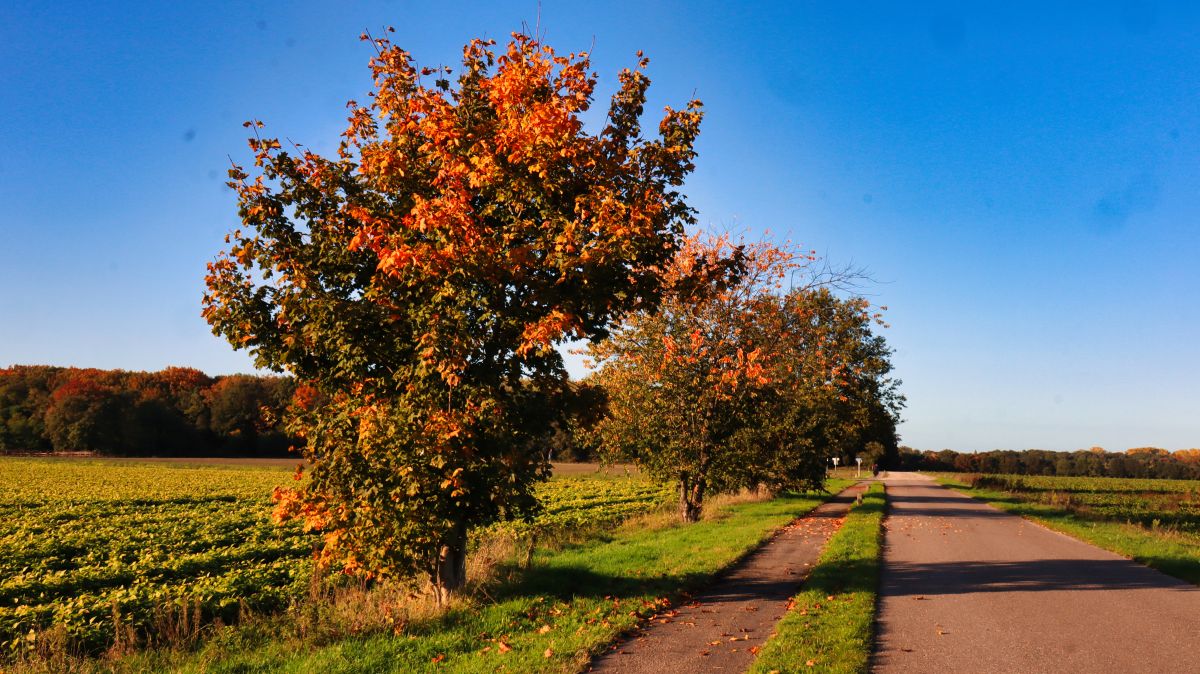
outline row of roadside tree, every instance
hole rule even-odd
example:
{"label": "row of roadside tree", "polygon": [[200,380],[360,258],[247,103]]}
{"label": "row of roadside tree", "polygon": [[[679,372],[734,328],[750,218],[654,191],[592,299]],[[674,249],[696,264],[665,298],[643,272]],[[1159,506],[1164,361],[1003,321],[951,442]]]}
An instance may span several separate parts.
{"label": "row of roadside tree", "polygon": [[[608,459],[634,461],[660,479],[678,484],[681,519],[697,518],[707,493],[760,484],[779,489],[820,485],[829,455],[892,444],[901,400],[890,374],[890,350],[870,329],[882,317],[865,301],[835,292],[847,275],[824,273],[814,257],[788,244],[752,243],[703,234],[681,190],[694,165],[703,105],[697,100],[665,109],[657,126],[642,128],[649,84],[644,55],[619,73],[607,110],[590,112],[597,82],[587,52],[560,54],[531,35],[515,34],[505,47],[477,39],[464,46],[461,68],[422,67],[386,36],[371,38],[373,88],[365,105],[354,101],[335,153],[326,155],[262,134],[263,122],[248,121],[253,164],[229,169],[241,221],[226,238],[227,247],[208,265],[203,315],[218,335],[251,354],[257,367],[287,373],[316,394],[296,409],[288,428],[304,439],[307,477],[275,492],[277,520],[296,519],[323,536],[317,560],[369,578],[426,574],[442,600],[464,585],[470,529],[537,513],[535,486],[549,474],[547,435],[587,436]],[[584,386],[569,380],[561,346],[586,342],[599,371]]]}

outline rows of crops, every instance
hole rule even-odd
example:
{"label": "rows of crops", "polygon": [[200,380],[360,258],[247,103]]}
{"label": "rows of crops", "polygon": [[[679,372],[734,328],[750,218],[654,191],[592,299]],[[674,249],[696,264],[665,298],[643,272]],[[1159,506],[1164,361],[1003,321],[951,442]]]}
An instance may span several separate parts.
{"label": "rows of crops", "polygon": [[[164,607],[183,601],[200,608],[206,618],[235,619],[242,605],[261,612],[279,609],[308,590],[314,539],[293,525],[280,527],[269,522],[271,488],[290,479],[290,471],[268,467],[200,466],[8,459],[0,461],[0,641],[12,652],[28,647],[39,631],[55,626],[81,647],[94,650],[108,645],[114,635],[114,616],[140,633],[151,632]],[[551,481],[540,488],[546,510],[535,526],[571,526],[612,523],[662,502],[664,492],[640,478],[600,479],[580,475]]]}
{"label": "rows of crops", "polygon": [[974,486],[1005,491],[1022,500],[1059,506],[1086,517],[1200,534],[1200,481],[1122,478],[985,475],[973,479]]}
{"label": "rows of crops", "polygon": [[509,523],[503,526],[510,528],[525,528],[529,527],[552,530],[614,524],[636,514],[643,513],[671,497],[671,490],[636,476],[575,476],[552,480],[539,486],[538,491],[544,510],[533,523]]}

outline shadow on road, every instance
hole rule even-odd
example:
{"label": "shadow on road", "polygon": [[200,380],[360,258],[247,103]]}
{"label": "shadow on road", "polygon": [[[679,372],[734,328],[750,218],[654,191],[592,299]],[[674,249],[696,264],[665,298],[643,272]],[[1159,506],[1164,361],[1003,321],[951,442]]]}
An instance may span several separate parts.
{"label": "shadow on road", "polygon": [[905,516],[943,517],[965,519],[989,519],[1011,517],[1010,514],[985,506],[976,501],[960,496],[899,495],[888,497],[892,508],[898,510]]}
{"label": "shadow on road", "polygon": [[940,595],[992,592],[1067,590],[1159,589],[1194,591],[1193,587],[1148,569],[1137,563],[1127,560],[1068,560],[1046,559],[1015,562],[888,563],[884,580],[886,593],[899,596]]}

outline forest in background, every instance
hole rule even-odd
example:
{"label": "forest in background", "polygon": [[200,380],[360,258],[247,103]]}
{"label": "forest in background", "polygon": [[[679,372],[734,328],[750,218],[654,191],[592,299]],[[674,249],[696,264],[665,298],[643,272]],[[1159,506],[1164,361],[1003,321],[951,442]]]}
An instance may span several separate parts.
{"label": "forest in background", "polygon": [[[80,452],[109,456],[197,457],[201,456],[284,457],[303,440],[287,432],[286,421],[296,406],[308,406],[316,394],[311,388],[299,387],[290,376],[237,374],[212,377],[195,368],[173,367],[151,372],[31,365],[17,365],[0,369],[0,454],[30,454]],[[603,413],[603,395],[594,387],[579,385],[563,401],[569,423],[552,423],[549,432],[534,441],[538,453],[554,461],[593,461],[597,458],[594,438],[577,433],[578,421]]]}
{"label": "forest in background", "polygon": [[959,452],[949,449],[938,451],[920,451],[901,445],[895,469],[906,470],[1052,476],[1136,478],[1181,479],[1200,479],[1200,449],[1182,449],[1174,452],[1154,447],[1139,447],[1120,452],[1110,452],[1099,446],[1070,452],[1033,449],[1019,451],[1007,450],[995,450],[983,452]]}
{"label": "forest in background", "polygon": [[203,455],[284,456],[295,441],[284,431],[283,420],[297,388],[290,377],[239,374],[213,377],[193,368],[172,367],[156,372],[143,372],[39,366],[14,366],[0,370],[0,453],[85,452],[117,456],[198,456]]}

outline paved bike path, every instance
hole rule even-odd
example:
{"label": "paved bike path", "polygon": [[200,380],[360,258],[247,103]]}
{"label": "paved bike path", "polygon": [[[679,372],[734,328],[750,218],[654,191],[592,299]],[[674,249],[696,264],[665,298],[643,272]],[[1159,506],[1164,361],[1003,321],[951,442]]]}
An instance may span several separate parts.
{"label": "paved bike path", "polygon": [[787,610],[787,604],[815,564],[825,544],[842,522],[857,494],[865,490],[865,483],[843,490],[833,499],[794,521],[749,557],[687,603],[654,617],[644,628],[593,661],[589,671],[610,674],[691,674],[697,672],[743,672],[750,666],[759,648],[771,635],[775,625]]}
{"label": "paved bike path", "polygon": [[1200,672],[1200,589],[1096,547],[1052,531],[941,486],[921,475],[894,473],[886,480],[890,510],[885,525],[884,567],[882,572],[876,647],[873,672],[969,673],[1140,672]]}

